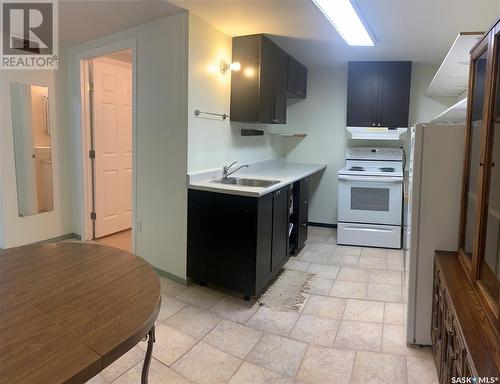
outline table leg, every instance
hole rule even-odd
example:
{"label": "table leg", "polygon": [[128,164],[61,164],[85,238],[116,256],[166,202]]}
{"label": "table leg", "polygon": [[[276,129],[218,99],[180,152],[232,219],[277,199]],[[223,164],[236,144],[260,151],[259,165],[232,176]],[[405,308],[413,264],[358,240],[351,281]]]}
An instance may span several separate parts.
{"label": "table leg", "polygon": [[148,382],[148,378],[149,370],[151,359],[153,347],[153,343],[155,342],[155,327],[154,323],[152,327],[150,330],[147,335],[148,341],[148,345],[144,362],[141,377],[141,384],[147,384]]}

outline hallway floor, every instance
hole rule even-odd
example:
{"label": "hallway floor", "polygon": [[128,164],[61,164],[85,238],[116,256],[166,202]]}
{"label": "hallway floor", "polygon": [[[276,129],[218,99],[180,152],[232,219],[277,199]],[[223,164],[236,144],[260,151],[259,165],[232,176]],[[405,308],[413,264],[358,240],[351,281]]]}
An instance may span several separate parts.
{"label": "hallway floor", "polygon": [[[407,348],[405,341],[405,322],[403,252],[393,250],[337,246],[335,230],[310,227],[308,243],[300,255],[291,258],[285,268],[315,272],[300,312],[281,312],[260,306],[254,301],[247,302],[212,289],[193,285],[185,287],[162,277],[162,306],[157,322],[156,339],[149,379],[150,384],[171,383],[232,384],[284,383],[395,384],[437,383],[437,376],[430,348]],[[146,343],[141,343],[93,379],[90,383],[139,383]]]}
{"label": "hallway floor", "polygon": [[103,237],[93,240],[96,242],[106,245],[125,250],[132,253],[132,236],[131,229],[122,231]]}

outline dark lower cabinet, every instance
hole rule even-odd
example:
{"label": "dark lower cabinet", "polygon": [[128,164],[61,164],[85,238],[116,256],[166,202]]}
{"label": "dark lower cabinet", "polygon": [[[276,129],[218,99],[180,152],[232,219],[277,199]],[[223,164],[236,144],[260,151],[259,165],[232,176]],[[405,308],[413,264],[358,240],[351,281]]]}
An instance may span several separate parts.
{"label": "dark lower cabinet", "polygon": [[250,296],[258,295],[279,271],[288,259],[288,194],[291,187],[288,186],[260,197],[251,197],[218,193],[206,191],[188,190],[188,232],[187,255],[187,274],[192,280],[215,285]]}
{"label": "dark lower cabinet", "polygon": [[307,239],[308,229],[308,217],[309,195],[309,178],[307,177],[294,183],[293,188],[293,211],[291,215],[290,222],[293,224],[292,231],[290,238],[290,245],[289,250],[291,254],[296,255],[303,249]]}
{"label": "dark lower cabinet", "polygon": [[[257,201],[258,210],[257,211],[257,223],[256,236],[249,241],[253,244],[249,247],[253,250],[255,242],[255,253],[251,252],[247,255],[251,265],[252,260],[255,259],[255,273],[253,268],[240,272],[250,275],[255,274],[254,283],[241,289],[232,289],[246,295],[253,296],[257,295],[270,282],[274,275],[272,267],[273,261],[272,255],[273,243],[273,223],[272,218],[274,210],[274,197],[271,193],[258,198],[249,198]],[[245,233],[238,236],[244,237]]]}
{"label": "dark lower cabinet", "polygon": [[298,202],[298,240],[297,249],[299,253],[303,248],[307,239],[308,229],[308,218],[309,196],[309,178],[305,178],[299,181]]}
{"label": "dark lower cabinet", "polygon": [[288,219],[289,199],[288,195],[290,188],[286,187],[273,192],[273,216],[272,220],[273,224],[272,239],[272,271],[277,272],[280,270],[288,258],[288,226],[289,222]]}

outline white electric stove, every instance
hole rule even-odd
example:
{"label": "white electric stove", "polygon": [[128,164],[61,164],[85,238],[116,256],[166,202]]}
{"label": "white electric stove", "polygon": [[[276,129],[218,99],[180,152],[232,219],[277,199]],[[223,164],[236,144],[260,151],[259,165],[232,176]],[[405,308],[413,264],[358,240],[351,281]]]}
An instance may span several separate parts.
{"label": "white electric stove", "polygon": [[401,148],[358,147],[346,149],[346,166],[338,172],[339,189],[338,194],[338,223],[337,240],[338,244],[345,245],[367,246],[393,248],[401,248],[403,188],[403,152]]}

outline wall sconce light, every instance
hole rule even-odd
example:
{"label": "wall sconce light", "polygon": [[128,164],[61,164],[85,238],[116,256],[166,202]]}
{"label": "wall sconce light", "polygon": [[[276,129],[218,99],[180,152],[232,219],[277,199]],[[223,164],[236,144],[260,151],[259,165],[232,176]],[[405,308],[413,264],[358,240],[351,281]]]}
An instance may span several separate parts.
{"label": "wall sconce light", "polygon": [[245,68],[243,72],[246,77],[253,77],[255,74],[255,69],[251,67],[246,67],[248,68]]}
{"label": "wall sconce light", "polygon": [[233,63],[229,64],[224,61],[221,61],[220,64],[220,70],[222,74],[224,74],[228,71],[239,71],[241,68],[241,64],[238,62]]}

